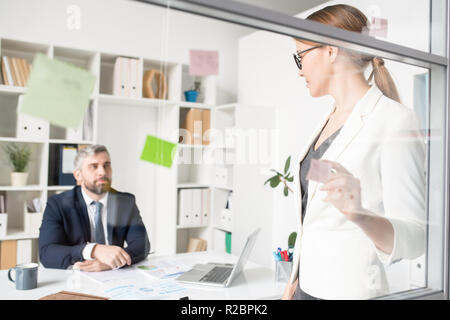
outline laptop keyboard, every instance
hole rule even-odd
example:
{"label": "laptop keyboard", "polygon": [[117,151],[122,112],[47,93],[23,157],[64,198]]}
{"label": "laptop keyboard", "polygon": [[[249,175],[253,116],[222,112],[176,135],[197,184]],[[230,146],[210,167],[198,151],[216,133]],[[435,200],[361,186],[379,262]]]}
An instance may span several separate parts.
{"label": "laptop keyboard", "polygon": [[219,266],[215,267],[199,280],[201,282],[206,282],[221,283],[225,281],[230,275],[233,269],[234,268],[224,267],[217,267]]}

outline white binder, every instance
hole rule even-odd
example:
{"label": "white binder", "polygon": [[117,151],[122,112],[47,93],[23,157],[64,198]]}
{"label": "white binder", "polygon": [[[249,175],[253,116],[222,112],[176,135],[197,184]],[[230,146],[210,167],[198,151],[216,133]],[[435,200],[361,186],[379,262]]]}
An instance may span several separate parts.
{"label": "white binder", "polygon": [[76,130],[71,128],[67,128],[66,131],[66,139],[68,140],[79,141],[88,141],[92,140],[93,129],[92,128],[93,115],[92,113],[93,111],[91,106],[88,106],[88,107],[85,112],[83,119],[78,129]]}
{"label": "white binder", "polygon": [[[22,113],[18,111],[17,114],[16,133],[16,137],[20,139],[45,140],[48,139],[49,133],[49,124],[47,121]],[[20,110],[20,106],[22,102],[23,96],[19,96],[18,102],[18,106],[17,110]]]}
{"label": "white binder", "polygon": [[114,65],[113,90],[113,95],[122,96],[128,96],[129,92],[129,87],[130,83],[128,79],[129,77],[128,58],[121,57],[117,57]]}
{"label": "white binder", "polygon": [[140,98],[139,83],[139,70],[138,66],[140,61],[136,59],[129,59],[129,61],[130,67],[129,65],[130,73],[130,97],[136,98]]}
{"label": "white binder", "polygon": [[231,210],[223,208],[220,213],[220,225],[223,229],[231,231],[233,227],[233,213]]}
{"label": "white binder", "polygon": [[202,209],[202,189],[192,189],[193,203],[193,208],[192,212],[193,216],[192,225],[197,225],[195,226],[201,225]]}
{"label": "white binder", "polygon": [[201,224],[203,225],[207,225],[209,224],[210,210],[210,189],[202,189],[202,211]]}
{"label": "white binder", "polygon": [[179,217],[179,226],[188,226],[192,225],[192,190],[190,189],[180,189],[179,192],[179,207],[178,211]]}
{"label": "white binder", "polygon": [[83,139],[83,121],[77,130],[71,128],[67,128],[66,131],[66,139],[69,140],[78,141],[82,141]]}
{"label": "white binder", "polygon": [[214,181],[216,186],[227,186],[228,178],[228,172],[227,168],[218,166],[215,168],[214,177]]}

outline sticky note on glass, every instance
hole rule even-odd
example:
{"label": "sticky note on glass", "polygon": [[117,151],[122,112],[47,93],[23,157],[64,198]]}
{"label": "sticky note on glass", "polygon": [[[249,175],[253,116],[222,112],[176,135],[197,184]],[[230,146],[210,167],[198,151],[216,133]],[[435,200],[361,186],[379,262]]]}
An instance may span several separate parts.
{"label": "sticky note on glass", "polygon": [[193,50],[190,50],[190,62],[189,71],[190,75],[194,76],[198,76],[217,75],[218,73],[218,51]]}
{"label": "sticky note on glass", "polygon": [[364,27],[362,31],[362,34],[368,35],[370,36],[383,38],[387,38],[388,28],[388,20],[380,17],[372,16],[368,18],[370,22],[368,27]]}
{"label": "sticky note on glass", "polygon": [[309,170],[306,176],[306,180],[311,180],[316,181],[321,183],[325,183],[329,179],[332,172],[332,168],[331,164],[326,162],[314,159],[311,159],[310,166]]}
{"label": "sticky note on glass", "polygon": [[152,136],[148,135],[145,142],[144,148],[141,155],[141,160],[147,161],[170,168],[171,168],[175,155],[176,149],[177,144]]}
{"label": "sticky note on glass", "polygon": [[89,100],[94,88],[96,78],[94,74],[71,64],[60,61],[56,59],[51,59],[42,54],[38,53],[34,59],[25,95],[19,108],[19,112],[23,113],[46,120],[55,125],[69,128],[78,129],[81,123],[87,108],[89,104]]}

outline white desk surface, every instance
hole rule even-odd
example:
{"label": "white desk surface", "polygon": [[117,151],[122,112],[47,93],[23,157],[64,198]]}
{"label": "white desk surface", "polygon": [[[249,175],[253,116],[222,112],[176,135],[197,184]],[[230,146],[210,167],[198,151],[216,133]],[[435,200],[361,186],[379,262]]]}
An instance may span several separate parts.
{"label": "white desk surface", "polygon": [[[198,300],[247,300],[270,299],[281,299],[286,283],[275,281],[275,274],[274,270],[260,266],[250,261],[248,261],[243,272],[231,283],[230,287],[226,288],[178,283],[181,286],[187,289],[180,294],[180,296],[189,296],[189,299]],[[38,272],[38,288],[30,290],[15,290],[15,284],[8,280],[7,274],[7,270],[0,270],[0,299],[5,300],[21,299],[22,300],[34,300],[63,290],[95,295],[104,296],[105,285],[95,281],[83,275],[78,271],[70,270],[48,269],[40,265]],[[164,258],[175,259],[191,267],[198,263],[218,262],[223,263],[236,263],[238,257],[226,254],[220,254],[213,252],[196,252],[165,256],[152,254],[148,256],[147,261]],[[139,283],[150,283],[154,281],[148,276],[143,273]],[[169,299],[179,299],[176,295]]]}

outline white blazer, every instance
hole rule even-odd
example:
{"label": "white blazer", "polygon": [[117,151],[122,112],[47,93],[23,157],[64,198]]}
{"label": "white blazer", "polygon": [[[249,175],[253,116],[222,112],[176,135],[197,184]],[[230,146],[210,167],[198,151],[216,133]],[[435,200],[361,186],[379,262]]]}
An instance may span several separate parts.
{"label": "white blazer", "polygon": [[321,184],[309,180],[307,210],[302,226],[301,219],[302,202],[299,177],[300,163],[305,156],[310,146],[321,131],[329,115],[328,113],[297,159],[294,174],[294,192],[299,224],[294,254],[292,273],[289,282],[294,282],[299,271],[299,284],[303,291],[315,297],[326,299],[366,299],[390,293],[383,265],[389,265],[401,259],[413,259],[423,254],[425,247],[426,224],[425,197],[426,184],[425,177],[425,142],[420,134],[418,122],[413,111],[386,96],[373,84],[365,95],[359,100],[340,132],[322,158],[338,162],[360,180],[362,205],[371,212],[386,218],[391,222],[394,230],[394,245],[392,253],[388,255],[377,249],[367,235],[355,224],[346,219],[344,215],[331,204],[321,200],[327,195],[318,188]]}

